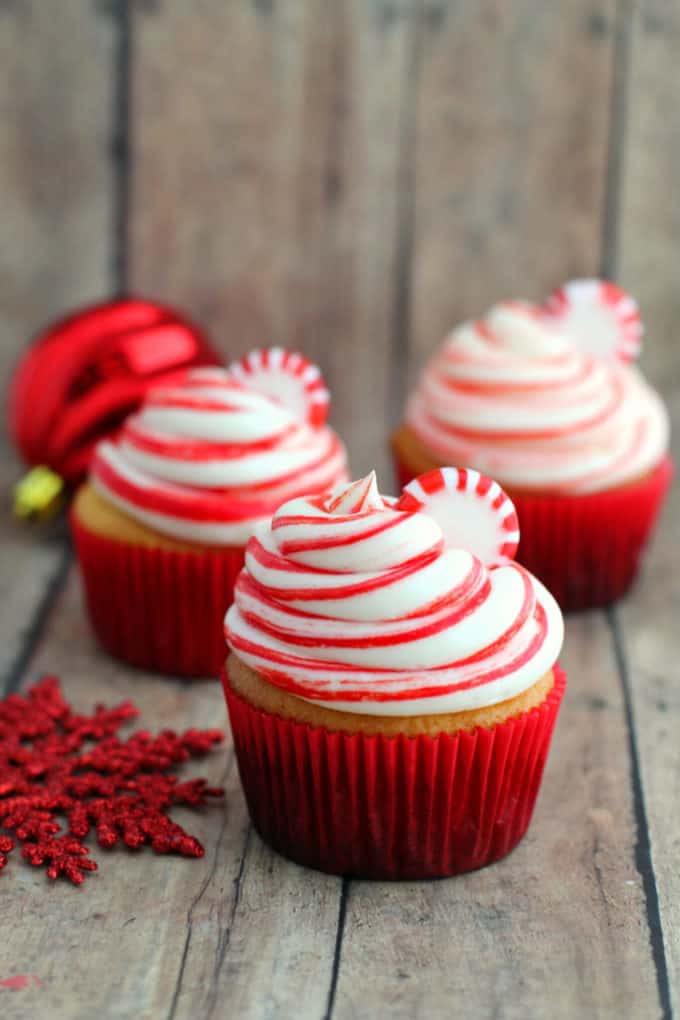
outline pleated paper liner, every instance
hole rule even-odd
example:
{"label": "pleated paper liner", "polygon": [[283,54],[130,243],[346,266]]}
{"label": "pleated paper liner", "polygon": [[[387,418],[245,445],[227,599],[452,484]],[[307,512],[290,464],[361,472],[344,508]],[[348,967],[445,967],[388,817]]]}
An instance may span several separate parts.
{"label": "pleated paper liner", "polygon": [[639,572],[643,552],[652,532],[671,482],[673,471],[672,461],[667,457],[655,470],[633,484],[609,491],[576,496],[533,496],[510,494],[518,513],[521,535],[517,559],[543,581],[565,611],[587,609],[615,602],[627,592]]}
{"label": "pleated paper liner", "polygon": [[[641,558],[657,519],[673,475],[673,462],[668,456],[651,472],[637,482],[608,491],[574,496],[526,495],[507,491],[517,509],[521,535],[516,559],[541,580],[554,596],[564,611],[575,611],[610,604],[625,594],[635,580],[640,568]],[[407,484],[415,475],[406,465],[395,456],[395,466],[400,486]]]}
{"label": "pleated paper liner", "polygon": [[284,719],[256,708],[231,689],[225,669],[222,676],[241,779],[252,820],[262,837],[280,853],[301,864],[330,873],[376,879],[415,879],[445,877],[482,867],[508,854],[526,833],[532,814],[567,678],[556,665],[554,686],[543,703],[527,712],[490,728],[436,736],[371,736],[338,732]]}
{"label": "pleated paper liner", "polygon": [[100,642],[112,655],[140,668],[189,677],[218,677],[226,652],[223,634],[223,617],[232,600],[235,580],[244,562],[244,548],[236,548],[193,552],[146,547],[101,536],[85,526],[72,513],[70,523],[83,580],[90,620]]}

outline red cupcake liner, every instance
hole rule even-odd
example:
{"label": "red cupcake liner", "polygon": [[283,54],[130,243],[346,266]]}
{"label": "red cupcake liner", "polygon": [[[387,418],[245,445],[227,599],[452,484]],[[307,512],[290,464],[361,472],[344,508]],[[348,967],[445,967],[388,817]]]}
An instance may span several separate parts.
{"label": "red cupcake liner", "polygon": [[[673,476],[673,461],[667,456],[656,469],[634,484],[607,491],[574,496],[517,494],[507,490],[517,510],[521,537],[516,559],[543,582],[564,611],[582,610],[610,604],[625,594],[637,576],[643,551],[649,539]],[[400,485],[405,485],[414,477],[413,473],[395,457],[395,465]]]}
{"label": "red cupcake liner", "polygon": [[566,685],[565,673],[555,666],[555,682],[545,701],[534,709],[490,728],[435,736],[371,736],[341,732],[284,719],[254,707],[231,689],[225,669],[222,675],[241,780],[253,823],[262,837],[278,852],[305,866],[331,873],[373,879],[415,879],[445,877],[482,867],[510,853],[526,832],[533,812],[556,718]]}
{"label": "red cupcake liner", "polygon": [[613,603],[626,593],[639,573],[641,557],[650,537],[672,479],[673,463],[667,457],[656,469],[637,483],[614,490],[577,496],[535,496],[510,493],[518,514],[521,534],[517,560],[543,581],[565,611],[583,610]]}
{"label": "red cupcake liner", "polygon": [[84,526],[72,512],[70,523],[83,580],[87,605],[92,626],[100,642],[112,655],[137,667],[187,677],[218,677],[226,652],[223,630],[224,615],[233,598],[234,582],[244,562],[244,548],[233,548],[192,552],[146,547],[101,536]]}

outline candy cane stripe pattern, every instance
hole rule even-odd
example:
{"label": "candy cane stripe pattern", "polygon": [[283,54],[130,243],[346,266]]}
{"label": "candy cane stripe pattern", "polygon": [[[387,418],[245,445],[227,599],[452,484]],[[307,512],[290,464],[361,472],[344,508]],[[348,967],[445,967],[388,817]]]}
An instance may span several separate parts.
{"label": "candy cane stripe pattern", "polygon": [[[279,504],[299,493],[333,487],[346,478],[346,453],[336,434],[324,424],[311,424],[308,405],[293,405],[251,387],[238,374],[216,367],[186,371],[171,385],[151,389],[141,410],[128,418],[115,442],[106,441],[98,445],[91,470],[92,484],[112,503],[153,530],[188,541],[216,545],[244,545],[259,523],[268,519]],[[288,365],[292,363],[295,373],[304,362],[303,374],[316,392],[324,387],[317,370],[301,357],[274,350],[269,359],[268,375],[272,383],[279,364],[283,391],[289,378]]]}
{"label": "candy cane stripe pattern", "polygon": [[398,715],[460,711],[501,702],[530,687],[555,664],[563,639],[562,616],[554,600],[536,579],[510,558],[518,539],[516,518],[509,500],[493,480],[451,468],[426,474],[407,487],[397,501],[380,495],[374,474],[318,496],[298,497],[283,504],[247,545],[245,566],[237,581],[234,602],[225,619],[225,636],[238,657],[277,687],[326,707],[360,713]]}
{"label": "candy cane stripe pattern", "polygon": [[613,285],[600,281],[577,281],[554,293],[545,306],[519,301],[505,301],[491,308],[482,319],[458,326],[426,365],[406,408],[406,425],[430,455],[440,463],[470,464],[511,491],[568,494],[581,494],[613,488],[642,477],[663,459],[669,444],[669,420],[664,404],[630,360],[638,348],[642,328],[634,301]]}
{"label": "candy cane stripe pattern", "polygon": [[229,371],[231,375],[244,381],[251,389],[280,401],[299,419],[308,421],[310,425],[319,427],[326,422],[329,404],[329,395],[318,368],[300,354],[275,347],[269,349],[253,351],[231,365]]}
{"label": "candy cane stripe pattern", "polygon": [[421,510],[434,518],[441,528],[448,546],[459,545],[471,551],[488,567],[514,558],[519,542],[519,526],[516,511],[510,499],[495,481],[470,469],[444,467],[424,474],[407,485],[395,508],[414,512]]}
{"label": "candy cane stripe pattern", "polygon": [[628,362],[638,358],[644,331],[637,304],[633,298],[611,282],[594,279],[577,279],[569,282],[549,296],[545,304],[546,311],[584,352],[601,358]]}

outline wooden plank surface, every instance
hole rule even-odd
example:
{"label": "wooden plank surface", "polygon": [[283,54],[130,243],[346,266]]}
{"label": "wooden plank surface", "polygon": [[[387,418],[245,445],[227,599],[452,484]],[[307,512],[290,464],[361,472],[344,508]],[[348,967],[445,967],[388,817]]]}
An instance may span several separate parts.
{"label": "wooden plank surface", "polygon": [[0,368],[3,390],[12,364],[33,333],[48,319],[75,305],[105,294],[111,288],[112,224],[112,184],[111,141],[113,106],[113,60],[114,26],[111,17],[77,0],[63,0],[58,18],[45,16],[45,6],[37,0],[15,0],[0,9],[0,97],[2,116],[0,123],[0,186],[3,197],[3,244],[0,253],[0,278],[2,282]]}
{"label": "wooden plank surface", "polygon": [[[113,106],[112,83],[114,27],[110,16],[76,0],[64,0],[55,18],[39,0],[19,0],[0,6],[0,186],[2,201],[3,243],[0,247],[0,390],[5,393],[14,364],[35,331],[49,319],[82,302],[91,300],[111,290],[112,228],[112,168],[110,154]],[[23,470],[11,449],[4,428],[0,435],[0,557],[0,597],[4,609],[0,621],[0,679],[21,672],[24,643],[44,616],[45,594],[58,584],[64,568],[64,528],[28,531],[10,520],[11,488]]]}
{"label": "wooden plank surface", "polygon": [[[680,926],[678,918],[680,891],[677,857],[680,840],[680,822],[671,805],[678,801],[680,758],[677,737],[680,709],[678,639],[678,616],[680,609],[680,560],[677,543],[677,523],[680,513],[680,491],[676,483],[664,514],[642,584],[616,613],[617,634],[629,689],[637,757],[649,836],[642,849],[652,899],[658,912],[657,926],[653,933],[653,944],[662,976],[666,1009],[670,1012],[671,1004],[677,1014],[680,997]],[[672,401],[675,435],[680,434],[680,386],[676,386]],[[676,464],[680,450],[676,442]]]}
{"label": "wooden plank surface", "polygon": [[[386,441],[393,381],[392,339],[402,323],[395,321],[402,239],[401,181],[409,136],[402,108],[408,110],[416,4],[278,2],[237,4],[169,2],[136,6],[133,22],[133,150],[130,279],[137,288],[182,303],[207,324],[222,351],[233,358],[256,346],[282,345],[299,349],[318,362],[332,386],[332,420],[342,427],[357,474],[374,467],[387,471]],[[193,67],[191,89],[180,68]]]}
{"label": "wooden plank surface", "polygon": [[[680,244],[680,206],[676,200],[678,155],[680,151],[680,118],[678,114],[677,49],[680,38],[680,9],[659,0],[646,0],[636,5],[630,29],[625,173],[622,182],[618,269],[625,283],[636,282],[648,329],[642,365],[670,406],[676,464],[680,462],[680,363],[677,330],[680,299],[676,261]],[[678,801],[680,766],[677,729],[680,718],[680,640],[677,627],[680,613],[680,544],[678,534],[680,515],[680,488],[676,480],[640,585],[616,612],[621,655],[626,669],[635,734],[635,745],[649,831],[649,841],[641,848],[647,859],[649,894],[658,905],[659,928],[654,934],[654,948],[665,983],[665,1010],[676,1016],[680,1007],[680,881],[677,864],[680,830],[679,814],[669,806]]]}
{"label": "wooden plank surface", "polygon": [[486,0],[478,3],[430,3],[422,41],[417,94],[411,339],[408,348],[410,376],[453,326],[499,300],[514,297],[538,299],[573,275],[592,275],[598,272],[607,182],[616,25],[614,0],[593,4],[585,0],[573,0],[568,4],[538,4],[530,0],[517,0],[510,4]]}
{"label": "wooden plank surface", "polygon": [[[210,0],[89,6],[65,0],[60,22],[34,2],[0,5],[0,76],[8,109],[0,133],[0,179],[14,242],[3,250],[2,378],[24,337],[51,314],[112,287],[115,266],[135,287],[185,306],[211,327],[225,353],[237,354],[259,343],[296,344],[321,362],[335,396],[335,421],[352,448],[356,470],[386,466],[384,438],[408,375],[453,321],[511,293],[537,296],[567,275],[607,268],[639,295],[650,329],[646,367],[667,395],[680,430],[680,369],[674,332],[679,300],[674,273],[680,239],[680,213],[671,206],[680,123],[673,75],[678,19],[662,0],[589,5],[579,0],[560,12],[545,5],[393,0],[318,5],[298,0],[227,5]],[[258,1018],[443,1017],[671,1019],[679,992],[677,773],[678,554],[677,485],[642,582],[620,610],[571,618],[564,658],[570,681],[533,826],[513,856],[480,873],[445,882],[395,884],[350,882],[300,869],[272,853],[250,829],[230,745],[191,768],[226,786],[225,806],[177,815],[207,846],[200,862],[96,850],[102,870],[81,889],[48,881],[14,857],[2,878],[6,924],[0,981],[2,1018]],[[100,654],[87,627],[73,570],[64,590],[52,580],[62,559],[60,534],[23,535],[0,523],[1,668],[22,686],[46,671],[61,672],[66,692],[81,708],[134,696],[149,728],[225,723],[222,693],[216,684],[185,684],[129,670]],[[116,78],[133,103],[117,152],[130,156],[114,175],[110,159]],[[10,991],[2,978],[34,973],[41,981]],[[4,451],[0,456],[3,494],[16,468]]]}

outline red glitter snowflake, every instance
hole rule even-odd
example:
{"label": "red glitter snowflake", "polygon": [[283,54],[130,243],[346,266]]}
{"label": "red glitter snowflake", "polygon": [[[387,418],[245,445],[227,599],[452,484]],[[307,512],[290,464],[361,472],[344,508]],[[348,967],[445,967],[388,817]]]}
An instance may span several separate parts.
{"label": "red glitter snowflake", "polygon": [[[22,843],[22,856],[34,866],[46,865],[51,880],[63,874],[76,884],[82,883],[87,872],[98,869],[83,841],[93,829],[100,846],[108,849],[120,842],[132,849],[148,844],[158,853],[174,853],[198,858],[205,853],[201,844],[167,816],[171,806],[181,804],[197,807],[223,795],[223,790],[209,786],[203,778],[180,782],[171,770],[189,758],[203,756],[224,736],[219,730],[189,730],[180,735],[168,729],[155,736],[141,730],[124,740],[116,735],[121,726],[140,713],[130,701],[110,709],[97,705],[91,715],[78,715],[64,699],[57,678],[49,676],[31,688],[25,697],[13,693],[0,703],[0,828],[13,833],[13,837],[0,831],[0,870],[5,866],[17,840]],[[55,815],[66,819],[69,832],[63,833]]]}

